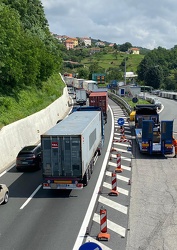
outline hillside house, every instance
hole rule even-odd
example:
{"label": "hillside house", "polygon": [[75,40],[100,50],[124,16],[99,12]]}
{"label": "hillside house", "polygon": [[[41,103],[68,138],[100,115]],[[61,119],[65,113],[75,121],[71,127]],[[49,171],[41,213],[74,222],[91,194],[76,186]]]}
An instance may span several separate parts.
{"label": "hillside house", "polygon": [[68,51],[70,49],[74,49],[74,46],[75,48],[78,44],[78,39],[76,38],[70,38],[66,39],[64,43]]}
{"label": "hillside house", "polygon": [[135,47],[130,48],[128,51],[130,54],[140,54],[140,49]]}
{"label": "hillside house", "polygon": [[90,38],[86,37],[82,37],[81,39],[80,37],[80,41],[84,43],[86,47],[87,46],[91,46],[91,38],[89,37]]}
{"label": "hillside house", "polygon": [[106,46],[105,45],[105,43],[101,41],[99,41],[95,43],[95,46],[102,47]]}

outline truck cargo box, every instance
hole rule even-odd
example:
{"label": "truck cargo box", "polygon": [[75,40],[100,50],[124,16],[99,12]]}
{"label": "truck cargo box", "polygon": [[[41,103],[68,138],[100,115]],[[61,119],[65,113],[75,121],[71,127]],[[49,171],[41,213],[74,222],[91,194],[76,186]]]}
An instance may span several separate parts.
{"label": "truck cargo box", "polygon": [[78,88],[83,88],[83,83],[84,79],[82,79],[74,78],[73,86],[77,89]]}
{"label": "truck cargo box", "polygon": [[76,103],[80,105],[86,105],[87,99],[87,97],[86,90],[82,88],[78,88],[77,90],[76,88]]}
{"label": "truck cargo box", "polygon": [[108,96],[107,92],[92,92],[89,96],[89,105],[92,106],[97,106],[101,107],[103,114],[106,120],[107,120],[107,116],[108,102]]}
{"label": "truck cargo box", "polygon": [[44,184],[50,188],[54,188],[61,189],[65,188],[72,189],[79,187],[79,183],[83,178],[86,171],[93,157],[99,146],[102,139],[101,111],[88,111],[80,112],[78,111],[74,112],[66,118],[42,135],[41,136],[42,160],[42,168],[44,180]]}

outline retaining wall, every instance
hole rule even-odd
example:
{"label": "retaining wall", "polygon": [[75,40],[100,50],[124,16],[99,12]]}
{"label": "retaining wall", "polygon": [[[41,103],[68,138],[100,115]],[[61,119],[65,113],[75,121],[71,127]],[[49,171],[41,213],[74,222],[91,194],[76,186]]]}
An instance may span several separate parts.
{"label": "retaining wall", "polygon": [[4,127],[0,131],[0,173],[11,165],[14,161],[17,155],[21,148],[27,145],[33,144],[37,144],[40,140],[40,135],[42,134],[55,125],[58,120],[63,118],[67,115],[71,108],[71,100],[68,94],[67,87],[65,87],[63,91],[63,95],[49,106],[41,111],[13,123]]}

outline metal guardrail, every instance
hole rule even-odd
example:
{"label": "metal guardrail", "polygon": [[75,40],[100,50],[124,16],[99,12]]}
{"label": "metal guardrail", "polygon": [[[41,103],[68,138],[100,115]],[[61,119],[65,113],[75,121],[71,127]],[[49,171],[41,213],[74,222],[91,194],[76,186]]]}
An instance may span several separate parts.
{"label": "metal guardrail", "polygon": [[132,108],[124,99],[117,95],[111,92],[108,92],[108,97],[121,107],[124,111],[125,110],[128,115],[130,115],[130,114],[132,110]]}

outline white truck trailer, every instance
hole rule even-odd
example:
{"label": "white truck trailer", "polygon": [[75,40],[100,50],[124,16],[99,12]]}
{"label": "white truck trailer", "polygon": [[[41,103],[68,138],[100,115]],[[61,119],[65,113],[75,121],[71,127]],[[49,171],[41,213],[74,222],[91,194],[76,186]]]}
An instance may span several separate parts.
{"label": "white truck trailer", "polygon": [[103,140],[104,134],[102,114],[101,111],[87,111],[85,108],[84,111],[78,111],[74,112],[66,118],[57,124],[41,136],[42,162],[43,185],[43,189],[81,189],[87,185],[93,171],[94,166],[98,157],[101,153],[101,148],[103,145]]}
{"label": "white truck trailer", "polygon": [[93,91],[98,89],[97,82],[92,80],[84,80],[83,83],[83,87],[86,91],[87,92],[87,96],[89,96],[89,94]]}
{"label": "white truck trailer", "polygon": [[82,88],[78,89],[76,89],[76,104],[81,105],[86,105],[87,99],[87,97],[86,90]]}

